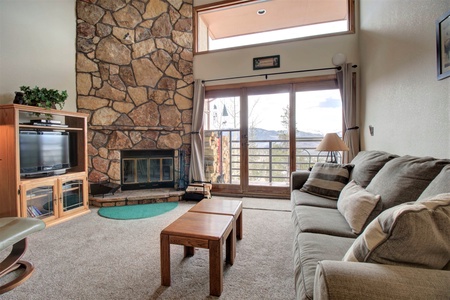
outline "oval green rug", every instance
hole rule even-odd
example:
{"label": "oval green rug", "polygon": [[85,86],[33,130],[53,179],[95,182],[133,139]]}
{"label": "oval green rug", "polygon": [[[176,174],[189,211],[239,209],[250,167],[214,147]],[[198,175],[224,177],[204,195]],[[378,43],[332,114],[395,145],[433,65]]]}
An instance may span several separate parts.
{"label": "oval green rug", "polygon": [[167,212],[178,206],[178,202],[165,202],[163,203],[142,204],[136,205],[130,205],[110,207],[103,207],[98,210],[99,215],[106,218],[122,220],[139,219],[153,217]]}

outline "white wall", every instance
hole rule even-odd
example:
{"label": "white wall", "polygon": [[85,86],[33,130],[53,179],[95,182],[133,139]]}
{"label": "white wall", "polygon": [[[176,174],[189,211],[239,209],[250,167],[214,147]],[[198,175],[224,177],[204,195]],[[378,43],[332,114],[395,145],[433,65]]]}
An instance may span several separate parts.
{"label": "white wall", "polygon": [[[260,46],[255,46],[234,50],[219,51],[194,56],[194,78],[207,80],[228,77],[291,71],[318,68],[334,67],[331,61],[334,54],[339,53],[343,53],[347,55],[347,61],[357,64],[359,59],[358,55],[357,38],[357,34],[348,34],[332,37],[311,39],[307,40],[281,43],[272,45]],[[280,55],[281,68],[253,71],[253,58],[271,55]],[[295,77],[321,75],[322,73],[313,72],[315,73],[297,73],[293,75],[285,76],[277,76],[269,77],[269,79],[280,79],[286,77]],[[207,84],[222,84],[243,81],[265,80],[263,76],[255,79],[247,79],[228,81],[212,82]],[[197,6],[222,1],[214,0],[194,0],[194,6]]]}
{"label": "white wall", "polygon": [[[443,158],[450,158],[450,130],[449,126],[450,114],[450,78],[439,81],[436,78],[436,44],[435,21],[450,8],[450,0],[360,0],[360,32],[359,30],[362,113],[362,145],[364,150],[378,149],[398,154],[425,155]],[[369,135],[368,125],[374,125],[374,136]]]}
{"label": "white wall", "polygon": [[69,96],[65,105],[64,110],[76,111],[76,103],[75,54],[76,29],[75,0],[0,0],[0,104],[12,103],[15,91],[19,91],[20,86],[24,85],[44,87],[60,90],[67,90]]}

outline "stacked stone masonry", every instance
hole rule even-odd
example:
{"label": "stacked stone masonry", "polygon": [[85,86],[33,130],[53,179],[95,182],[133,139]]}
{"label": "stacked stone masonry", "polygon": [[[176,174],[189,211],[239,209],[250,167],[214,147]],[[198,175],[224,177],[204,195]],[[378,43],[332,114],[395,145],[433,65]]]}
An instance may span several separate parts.
{"label": "stacked stone masonry", "polygon": [[115,194],[101,195],[91,196],[89,199],[89,204],[98,207],[119,206],[132,205],[145,204],[167,202],[176,202],[181,200],[183,195],[184,195],[184,191],[177,191],[173,189],[153,189],[149,190],[147,189],[145,190],[131,190],[123,191],[120,193]]}
{"label": "stacked stone masonry", "polygon": [[211,131],[206,131],[205,134],[204,144],[205,176],[207,180],[211,180],[211,182],[218,183],[230,183],[230,169],[231,155],[229,147],[229,136],[219,136],[217,132]]}
{"label": "stacked stone masonry", "polygon": [[89,114],[88,127],[89,180],[95,182],[107,180],[120,184],[120,150],[139,149],[166,149],[185,150],[186,175],[190,154],[190,135],[192,119],[193,78],[192,27],[192,0],[76,0],[77,22],[77,110]]}

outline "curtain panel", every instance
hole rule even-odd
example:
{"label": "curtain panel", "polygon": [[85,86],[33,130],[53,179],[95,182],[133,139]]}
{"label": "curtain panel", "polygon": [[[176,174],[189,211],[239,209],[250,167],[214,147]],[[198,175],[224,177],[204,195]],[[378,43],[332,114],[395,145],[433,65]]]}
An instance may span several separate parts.
{"label": "curtain panel", "polygon": [[343,136],[343,140],[350,150],[344,152],[343,160],[344,164],[349,162],[357,155],[360,150],[360,136],[358,122],[359,117],[358,114],[358,102],[356,90],[356,70],[351,63],[341,65],[341,69],[336,72],[338,85],[340,90],[342,100],[343,116],[344,129]]}
{"label": "curtain panel", "polygon": [[203,133],[203,116],[204,110],[205,92],[205,88],[202,80],[198,79],[194,83],[193,111],[192,119],[191,146],[191,153],[189,173],[189,182],[191,183],[194,181],[205,181],[204,168],[204,147],[203,142],[204,138]]}

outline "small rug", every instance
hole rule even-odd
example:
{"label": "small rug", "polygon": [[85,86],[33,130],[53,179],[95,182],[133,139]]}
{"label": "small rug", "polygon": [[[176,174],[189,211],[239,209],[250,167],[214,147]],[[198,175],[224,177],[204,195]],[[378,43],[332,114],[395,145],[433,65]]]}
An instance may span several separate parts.
{"label": "small rug", "polygon": [[163,203],[142,204],[136,205],[130,205],[110,207],[103,207],[98,210],[98,214],[103,217],[113,219],[123,220],[138,219],[147,218],[157,216],[167,212],[177,207],[178,202],[165,202]]}

